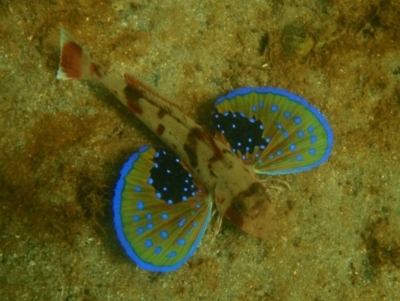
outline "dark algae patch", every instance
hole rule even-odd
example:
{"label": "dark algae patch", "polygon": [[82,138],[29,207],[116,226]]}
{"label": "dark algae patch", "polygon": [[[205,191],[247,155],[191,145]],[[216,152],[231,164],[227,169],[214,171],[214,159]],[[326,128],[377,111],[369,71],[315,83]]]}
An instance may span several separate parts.
{"label": "dark algae patch", "polygon": [[[68,153],[74,151],[75,145],[84,143],[84,139],[89,139],[94,119],[90,117],[83,119],[66,114],[58,114],[57,117],[46,115],[38,119],[29,132],[26,146],[2,165],[2,172],[1,193],[4,217],[1,224],[11,233],[23,233],[29,237],[36,243],[43,243],[50,239],[54,243],[68,247],[73,247],[76,239],[81,232],[82,226],[90,221],[97,225],[96,219],[99,214],[103,215],[106,190],[103,176],[96,178],[96,174],[91,170],[86,172],[77,168],[76,163],[68,162],[64,158],[69,158]],[[71,189],[71,185],[77,188],[77,200],[63,201],[63,190]]]}
{"label": "dark algae patch", "polygon": [[[362,236],[365,245],[367,258],[366,266],[373,270],[371,272],[378,277],[381,269],[396,269],[400,268],[400,230],[395,225],[391,224],[390,219],[386,216],[380,216],[369,222]],[[387,210],[387,208],[383,208],[383,210]]]}

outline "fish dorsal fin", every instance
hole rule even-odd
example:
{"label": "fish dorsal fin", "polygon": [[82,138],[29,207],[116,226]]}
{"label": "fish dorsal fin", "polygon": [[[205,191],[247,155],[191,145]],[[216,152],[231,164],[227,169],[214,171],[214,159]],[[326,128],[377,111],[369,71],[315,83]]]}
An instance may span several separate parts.
{"label": "fish dorsal fin", "polygon": [[135,98],[142,98],[149,102],[153,105],[159,108],[158,115],[161,119],[165,115],[169,115],[178,121],[183,123],[187,123],[191,127],[196,124],[189,118],[185,116],[181,109],[177,105],[161,95],[154,89],[140,80],[136,77],[130,74],[126,73],[124,74],[126,86],[125,90],[129,90],[128,92],[135,96]]}

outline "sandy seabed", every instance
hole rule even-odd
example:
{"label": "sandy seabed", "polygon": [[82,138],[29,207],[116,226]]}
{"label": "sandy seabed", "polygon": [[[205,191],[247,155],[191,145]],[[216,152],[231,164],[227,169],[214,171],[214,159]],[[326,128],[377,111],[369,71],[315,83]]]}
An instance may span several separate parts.
{"label": "sandy seabed", "polygon": [[[395,1],[306,0],[236,1],[223,0],[129,1],[60,0],[48,1],[3,1],[0,7],[0,300],[7,300],[310,300],[314,301],[343,300],[400,300],[400,138],[400,4]],[[143,144],[159,145],[158,139],[128,112],[103,88],[90,83],[57,81],[54,76],[58,66],[60,27],[64,27],[90,51],[95,60],[115,74],[132,73],[144,79],[172,100],[200,124],[210,128],[213,101],[228,91],[242,86],[278,86],[303,96],[326,116],[333,129],[335,140],[332,155],[326,164],[306,173],[275,177],[289,182],[291,189],[278,189],[270,196],[279,216],[279,231],[266,242],[250,237],[225,220],[215,241],[212,222],[196,254],[182,267],[174,273],[158,274],[143,271],[127,258],[115,235],[112,222],[111,201],[119,170],[128,156]]]}

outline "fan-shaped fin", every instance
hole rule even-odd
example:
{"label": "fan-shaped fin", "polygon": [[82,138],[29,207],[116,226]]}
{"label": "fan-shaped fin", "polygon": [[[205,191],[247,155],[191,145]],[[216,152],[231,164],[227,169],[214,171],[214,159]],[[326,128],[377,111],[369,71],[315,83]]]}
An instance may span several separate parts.
{"label": "fan-shaped fin", "polygon": [[205,192],[193,179],[190,173],[184,169],[179,160],[169,151],[165,149],[155,149],[148,146],[144,146],[131,156],[122,168],[119,180],[115,189],[115,195],[113,200],[114,222],[118,238],[130,258],[136,262],[139,267],[152,271],[161,272],[172,271],[180,267],[196,250],[209,221],[212,207],[212,200],[206,197]]}
{"label": "fan-shaped fin", "polygon": [[313,168],[326,161],[331,152],[333,141],[333,133],[327,121],[317,110],[301,97],[281,89],[268,87],[258,88],[249,87],[236,90],[217,100],[215,107],[214,119],[217,131],[229,142],[233,150],[246,163],[252,165],[257,173],[264,174],[284,174],[305,171]]}

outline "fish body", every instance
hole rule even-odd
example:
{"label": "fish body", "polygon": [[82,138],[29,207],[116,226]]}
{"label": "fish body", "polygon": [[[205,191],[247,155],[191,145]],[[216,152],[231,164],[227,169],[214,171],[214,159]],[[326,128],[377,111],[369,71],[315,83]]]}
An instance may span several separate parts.
{"label": "fish body", "polygon": [[162,140],[184,162],[189,170],[198,180],[208,194],[212,195],[219,213],[233,220],[245,231],[251,235],[264,239],[275,222],[275,212],[269,201],[260,179],[249,165],[245,165],[231,150],[229,145],[213,136],[206,130],[184,114],[178,106],[164,97],[134,76],[126,73],[124,77],[118,78],[109,75],[98,65],[93,62],[90,56],[63,28],[61,34],[61,53],[60,68],[57,73],[57,79],[67,79],[90,80],[103,84],[138,118]]}
{"label": "fish body", "polygon": [[177,105],[134,76],[126,73],[120,77],[115,77],[104,72],[102,67],[92,61],[90,56],[65,30],[61,28],[61,50],[60,65],[57,75],[58,79],[90,80],[104,85],[138,118],[162,140],[170,149],[156,149],[146,146],[141,148],[129,158],[121,171],[121,177],[116,186],[114,200],[114,221],[118,237],[129,256],[141,267],[150,271],[169,272],[181,266],[193,253],[197,247],[209,221],[213,204],[221,216],[225,216],[248,234],[265,240],[277,224],[277,215],[266,194],[265,183],[257,174],[271,174],[297,172],[310,169],[324,162],[330,154],[333,141],[333,135],[327,122],[319,112],[300,97],[278,88],[244,88],[236,90],[217,100],[214,118],[217,132],[215,136],[186,116]]}

